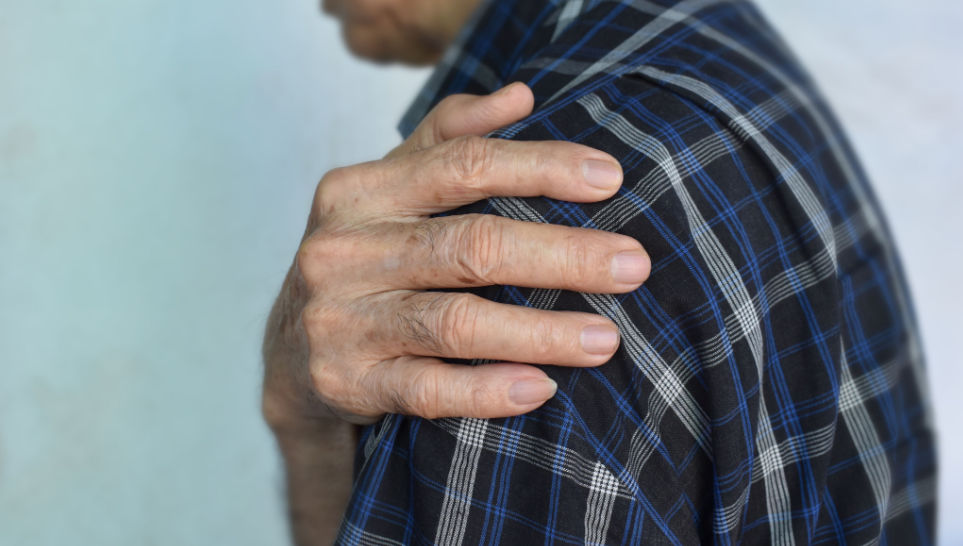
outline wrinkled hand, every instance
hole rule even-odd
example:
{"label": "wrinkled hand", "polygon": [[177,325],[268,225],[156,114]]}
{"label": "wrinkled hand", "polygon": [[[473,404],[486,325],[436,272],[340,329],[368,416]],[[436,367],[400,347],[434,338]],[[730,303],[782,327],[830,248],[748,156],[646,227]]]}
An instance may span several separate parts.
{"label": "wrinkled hand", "polygon": [[[335,416],[357,424],[370,423],[385,413],[403,413],[433,418],[445,416],[498,417],[528,413],[554,395],[555,385],[540,368],[522,363],[593,367],[609,360],[619,344],[618,330],[607,318],[587,313],[548,311],[492,302],[470,294],[443,292],[436,289],[502,284],[603,293],[621,293],[636,289],[649,273],[649,260],[638,242],[630,237],[594,230],[518,221],[491,215],[472,214],[433,218],[429,216],[492,196],[545,196],[575,202],[598,201],[612,196],[622,182],[621,168],[610,155],[581,145],[564,142],[516,142],[479,136],[529,115],[534,101],[529,88],[515,83],[489,96],[455,95],[444,100],[426,118],[411,137],[381,160],[330,171],[318,185],[304,238],[269,321],[265,344],[266,372],[263,405],[266,418],[275,428],[300,420]],[[487,359],[507,362],[474,366],[446,363],[442,358]]]}

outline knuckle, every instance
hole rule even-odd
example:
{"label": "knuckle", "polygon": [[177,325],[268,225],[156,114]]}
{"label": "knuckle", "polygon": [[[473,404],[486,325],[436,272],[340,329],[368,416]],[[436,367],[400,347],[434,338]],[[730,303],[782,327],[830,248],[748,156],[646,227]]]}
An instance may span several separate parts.
{"label": "knuckle", "polygon": [[315,212],[320,215],[324,216],[333,214],[337,208],[346,189],[349,185],[352,178],[351,167],[340,167],[328,171],[322,178],[318,184],[314,195],[313,206]]}
{"label": "knuckle", "polygon": [[409,415],[417,415],[422,417],[433,418],[438,415],[438,396],[441,392],[438,386],[438,378],[424,368],[416,366],[412,368],[402,369],[397,368],[402,359],[396,359],[385,364],[376,375],[367,390],[379,400],[385,411]]}
{"label": "knuckle", "polygon": [[411,237],[409,240],[422,249],[430,256],[434,255],[439,247],[443,249],[444,245],[439,245],[439,240],[446,229],[445,219],[439,218],[433,218],[420,222],[415,226]]}
{"label": "knuckle", "polygon": [[541,319],[534,322],[529,334],[529,341],[533,359],[537,362],[549,362],[555,354],[555,346],[558,335],[558,328],[556,324],[550,320],[545,319]]}
{"label": "knuckle", "polygon": [[498,400],[498,396],[487,383],[480,381],[476,381],[467,388],[467,396],[463,397],[465,406],[464,411],[466,415],[475,416],[482,416],[488,413],[487,409],[497,404]]}
{"label": "knuckle", "polygon": [[404,415],[416,415],[418,412],[415,406],[411,401],[409,395],[399,389],[386,386],[380,389],[381,393],[381,398],[384,404],[384,411],[392,413],[396,413]]}
{"label": "knuckle", "polygon": [[566,285],[572,287],[585,287],[592,279],[593,269],[599,265],[595,263],[593,254],[584,243],[572,235],[561,240],[562,262],[561,275]]}
{"label": "knuckle", "polygon": [[492,158],[492,146],[489,139],[476,136],[463,136],[451,140],[446,147],[445,160],[452,173],[461,183],[477,187],[482,185],[484,174],[490,170]]}
{"label": "knuckle", "polygon": [[396,315],[396,327],[401,335],[402,349],[416,355],[421,349],[425,349],[436,354],[441,354],[442,348],[434,322],[429,318],[436,313],[432,310],[439,306],[439,302],[445,295],[439,294],[431,296],[426,293],[415,293],[405,297],[402,301],[402,308]]}
{"label": "knuckle", "polygon": [[407,397],[400,403],[406,414],[417,414],[425,418],[430,419],[441,417],[440,394],[441,396],[440,381],[434,373],[420,372],[412,376],[407,389]]}
{"label": "knuckle", "polygon": [[457,240],[453,246],[456,253],[452,260],[462,274],[470,279],[483,284],[493,284],[494,280],[502,269],[505,261],[505,234],[502,225],[496,217],[486,214],[466,215]]}
{"label": "knuckle", "polygon": [[468,294],[458,294],[448,298],[436,316],[438,337],[443,348],[451,352],[452,356],[457,355],[467,356],[467,352],[473,347],[480,318],[476,299]]}
{"label": "knuckle", "polygon": [[346,385],[342,376],[331,366],[324,363],[313,363],[309,371],[312,388],[321,399],[327,401],[338,401],[346,398]]}
{"label": "knuckle", "polygon": [[364,340],[374,343],[378,340],[368,332],[369,321],[365,320],[353,306],[328,299],[313,298],[301,311],[300,321],[307,338],[308,348],[312,357],[321,357],[328,358],[332,354],[344,352],[358,353],[359,346]]}
{"label": "knuckle", "polygon": [[376,175],[377,171],[372,168],[375,162],[369,162],[345,167],[337,167],[325,173],[314,192],[314,200],[312,204],[312,213],[322,220],[335,216],[339,213],[343,213],[346,207],[357,205],[359,198],[355,190],[364,179]]}
{"label": "knuckle", "polygon": [[327,270],[338,262],[343,246],[338,238],[323,232],[316,232],[302,242],[297,251],[295,260],[298,271],[309,284],[314,285],[324,277]]}
{"label": "knuckle", "polygon": [[309,238],[302,242],[297,251],[295,259],[296,268],[303,278],[310,282],[316,276],[317,270],[316,266],[319,260],[316,259],[317,253],[316,245],[313,239]]}
{"label": "knuckle", "polygon": [[324,334],[329,331],[332,325],[337,324],[338,318],[332,315],[335,314],[330,307],[316,302],[312,302],[305,306],[301,311],[300,318],[302,324],[311,338]]}

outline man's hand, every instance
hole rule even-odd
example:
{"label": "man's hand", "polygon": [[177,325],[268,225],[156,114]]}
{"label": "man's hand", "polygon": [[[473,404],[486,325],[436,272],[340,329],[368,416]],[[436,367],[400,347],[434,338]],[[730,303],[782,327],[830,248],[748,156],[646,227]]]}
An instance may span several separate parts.
{"label": "man's hand", "polygon": [[[630,237],[594,230],[524,222],[488,215],[464,215],[432,218],[428,216],[492,196],[546,196],[580,203],[610,198],[621,184],[621,168],[610,155],[568,142],[513,142],[480,136],[529,115],[534,100],[527,86],[514,84],[486,97],[460,95],[447,98],[425,119],[412,136],[381,160],[327,172],[317,188],[304,239],[273,310],[265,341],[266,372],[263,413],[274,429],[335,417],[355,423],[370,423],[389,411],[432,418],[446,416],[497,417],[527,413],[554,395],[555,385],[539,368],[516,362],[570,366],[595,366],[610,360],[619,342],[616,326],[601,316],[586,313],[545,311],[492,302],[472,295],[431,290],[501,284],[618,294],[636,289],[648,275],[649,260],[638,242]],[[443,358],[486,359],[509,362],[474,366],[444,363]]]}
{"label": "man's hand", "polygon": [[[358,430],[349,423],[370,423],[388,411],[431,417],[450,416],[498,417],[530,412],[555,394],[555,384],[538,368],[517,362],[589,367],[609,361],[619,342],[616,326],[603,317],[584,313],[543,311],[491,302],[468,294],[431,290],[501,284],[614,293],[634,290],[649,274],[649,259],[635,239],[600,231],[515,221],[490,215],[429,216],[491,196],[547,196],[580,203],[610,198],[621,184],[621,168],[613,158],[596,150],[566,142],[517,142],[481,138],[486,133],[529,115],[534,99],[526,86],[515,83],[488,97],[452,96],[438,105],[408,140],[379,161],[333,170],[319,182],[302,244],[270,316],[264,346],[266,369],[262,403],[264,415],[275,433],[284,460],[293,533],[296,544],[329,544],[334,538],[351,489],[352,454]],[[483,358],[510,362],[476,366],[444,363],[443,358]]]}

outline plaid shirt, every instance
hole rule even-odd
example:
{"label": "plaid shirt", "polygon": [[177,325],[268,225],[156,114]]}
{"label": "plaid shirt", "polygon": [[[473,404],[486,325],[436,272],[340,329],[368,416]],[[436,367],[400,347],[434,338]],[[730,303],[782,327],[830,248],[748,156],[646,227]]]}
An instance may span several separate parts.
{"label": "plaid shirt", "polygon": [[423,419],[394,415],[365,430],[358,452],[356,484],[339,536],[340,544],[808,544],[823,543],[916,545],[934,542],[936,459],[920,344],[910,303],[890,235],[864,175],[832,114],[792,54],[751,3],[740,0],[495,0],[482,7],[444,59],[402,124],[405,133],[441,98],[455,92],[488,93],[511,81],[525,81],[535,91],[536,109],[530,117],[491,136],[519,140],[572,140],[609,152],[623,164],[626,182],[615,197],[600,203],[576,204],[544,198],[494,198],[454,211],[490,213],[518,219],[616,231],[638,238],[652,257],[651,279],[632,294],[607,295],[501,286],[473,290],[493,300],[538,308],[597,312],[612,319],[622,331],[622,347],[609,363],[594,369],[544,368],[560,387],[554,399],[527,415],[504,419]]}

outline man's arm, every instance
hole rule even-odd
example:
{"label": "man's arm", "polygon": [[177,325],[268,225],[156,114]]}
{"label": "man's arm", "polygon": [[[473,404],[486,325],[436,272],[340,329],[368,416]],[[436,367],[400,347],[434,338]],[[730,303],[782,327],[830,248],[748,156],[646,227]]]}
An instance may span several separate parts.
{"label": "man's arm", "polygon": [[285,467],[285,482],[290,522],[294,543],[300,545],[316,545],[331,544],[337,536],[337,532],[351,493],[353,455],[357,445],[357,426],[338,420],[330,420],[302,430],[283,431],[275,430],[275,434]]}
{"label": "man's arm", "polygon": [[[293,541],[298,545],[320,545],[333,543],[350,494],[354,455],[359,427],[341,419],[311,412],[312,401],[302,399],[308,394],[294,374],[278,372],[308,358],[297,322],[290,317],[304,296],[289,289],[280,295],[273,306],[268,320],[262,354],[266,367],[262,412],[274,435],[284,464],[287,505]],[[284,286],[296,287],[293,268]]]}
{"label": "man's arm", "polygon": [[592,369],[545,368],[560,386],[553,400],[521,418],[481,420],[387,417],[365,443],[364,462],[344,523],[346,544],[401,542],[430,543],[751,544],[872,543],[927,544],[932,536],[933,449],[918,381],[919,357],[905,296],[881,220],[845,142],[802,72],[748,2],[571,2],[557,6],[563,14],[585,8],[566,28],[564,16],[536,4],[503,2],[490,11],[433,90],[438,96],[512,77],[530,82],[543,103],[529,119],[497,134],[507,139],[571,139],[611,153],[624,166],[625,183],[617,196],[603,203],[575,204],[543,199],[491,199],[457,212],[494,213],[530,221],[604,228],[640,239],[652,257],[652,278],[639,290],[615,297],[507,286],[482,291],[487,298],[539,308],[599,312],[615,320],[622,332],[622,346],[609,364]]}

